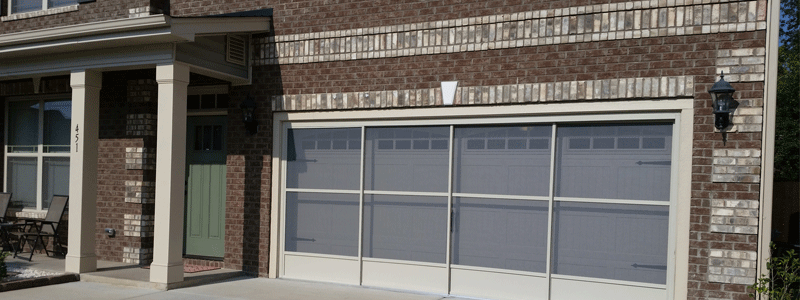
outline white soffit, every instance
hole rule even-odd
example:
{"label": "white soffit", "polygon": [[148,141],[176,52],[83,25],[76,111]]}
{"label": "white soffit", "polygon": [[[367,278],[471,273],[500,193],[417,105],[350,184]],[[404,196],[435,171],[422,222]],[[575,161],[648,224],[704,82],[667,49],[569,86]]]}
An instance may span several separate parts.
{"label": "white soffit", "polygon": [[0,63],[4,58],[81,51],[117,47],[177,42],[190,42],[194,41],[195,36],[231,33],[248,33],[269,31],[269,17],[217,17],[173,18],[163,15],[151,16],[104,21],[45,29],[5,34],[0,35]]}
{"label": "white soffit", "polygon": [[188,40],[193,40],[195,35],[215,35],[231,33],[244,33],[267,32],[270,30],[269,21],[269,17],[199,17],[197,18],[172,18],[170,21],[173,34],[184,37]]}

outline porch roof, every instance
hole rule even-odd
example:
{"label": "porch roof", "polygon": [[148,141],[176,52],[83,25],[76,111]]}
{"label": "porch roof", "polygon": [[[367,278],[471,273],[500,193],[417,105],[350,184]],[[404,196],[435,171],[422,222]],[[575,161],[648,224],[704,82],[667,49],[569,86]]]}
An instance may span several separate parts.
{"label": "porch roof", "polygon": [[258,16],[250,16],[234,17],[221,15],[197,18],[176,18],[164,15],[153,15],[149,16],[104,21],[4,34],[0,35],[0,60],[5,58],[56,53],[62,53],[112,47],[118,47],[175,42],[193,42],[197,36],[233,33],[239,34],[261,32],[268,32],[270,28],[270,17]]}
{"label": "porch roof", "polygon": [[165,15],[157,15],[95,22],[0,35],[0,80],[38,76],[66,74],[74,70],[93,69],[105,71],[155,67],[160,64],[168,64],[179,61],[189,64],[193,72],[229,81],[234,85],[248,84],[250,79],[247,64],[237,65],[225,61],[225,44],[219,37],[228,34],[240,34],[261,33],[270,31],[270,16],[262,12],[255,14],[210,16],[178,18]]}

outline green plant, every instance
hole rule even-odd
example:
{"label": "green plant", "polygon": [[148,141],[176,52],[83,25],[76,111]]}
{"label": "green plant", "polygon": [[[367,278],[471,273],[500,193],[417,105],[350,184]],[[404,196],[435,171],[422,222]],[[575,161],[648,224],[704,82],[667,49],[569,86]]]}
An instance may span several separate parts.
{"label": "green plant", "polygon": [[0,251],[0,279],[3,279],[8,276],[7,271],[7,267],[5,262],[5,258],[9,256],[10,256],[10,252],[4,252]]}
{"label": "green plant", "polygon": [[775,244],[771,244],[772,251],[771,256],[767,263],[767,268],[770,275],[762,274],[751,288],[757,293],[749,295],[755,299],[757,294],[766,296],[771,300],[790,300],[800,298],[800,256],[793,250],[780,250],[776,248]]}

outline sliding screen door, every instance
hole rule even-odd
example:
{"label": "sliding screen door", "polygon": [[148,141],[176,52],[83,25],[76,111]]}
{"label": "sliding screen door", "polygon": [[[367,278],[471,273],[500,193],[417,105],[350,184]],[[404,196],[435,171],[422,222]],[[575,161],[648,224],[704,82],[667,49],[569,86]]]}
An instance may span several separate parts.
{"label": "sliding screen door", "polygon": [[671,219],[674,201],[672,193],[673,155],[673,123],[640,122],[636,123],[458,124],[407,126],[381,126],[377,124],[355,128],[291,128],[286,131],[283,258],[282,276],[287,277],[494,299],[665,299],[667,294]]}

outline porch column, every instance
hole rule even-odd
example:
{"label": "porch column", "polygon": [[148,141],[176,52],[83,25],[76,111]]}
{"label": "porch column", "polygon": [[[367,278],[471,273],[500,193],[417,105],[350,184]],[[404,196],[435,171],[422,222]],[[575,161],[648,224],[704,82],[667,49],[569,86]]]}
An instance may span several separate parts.
{"label": "porch column", "polygon": [[72,115],[70,131],[71,139],[69,194],[68,251],[65,260],[65,272],[82,273],[95,271],[97,267],[97,258],[95,252],[97,181],[98,151],[98,116],[100,91],[102,83],[102,73],[97,71],[81,70],[71,72],[70,83],[72,90]]}
{"label": "porch column", "polygon": [[186,64],[175,63],[170,65],[160,65],[156,67],[156,79],[158,83],[158,110],[155,201],[154,240],[153,261],[151,265],[150,282],[166,284],[183,281],[183,261],[182,256],[183,238],[186,140],[187,88],[189,81],[189,68]]}

